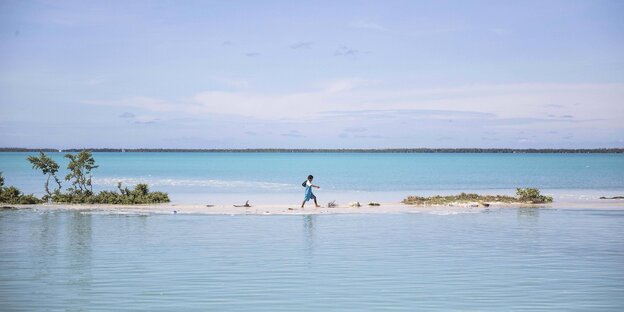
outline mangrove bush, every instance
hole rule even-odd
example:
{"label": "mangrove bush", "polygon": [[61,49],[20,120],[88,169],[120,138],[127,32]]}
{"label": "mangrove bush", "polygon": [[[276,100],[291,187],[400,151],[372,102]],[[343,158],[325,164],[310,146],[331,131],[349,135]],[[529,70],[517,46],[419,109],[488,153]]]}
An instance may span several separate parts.
{"label": "mangrove bush", "polygon": [[458,195],[439,196],[439,195],[427,197],[413,196],[406,197],[402,202],[406,204],[423,205],[444,205],[454,203],[482,203],[497,202],[523,204],[530,204],[549,203],[553,201],[553,197],[541,195],[539,190],[535,188],[517,188],[516,197],[503,195],[482,195],[470,193],[462,193]]}
{"label": "mangrove bush", "polygon": [[37,169],[41,171],[43,175],[46,175],[47,177],[44,187],[46,194],[43,199],[46,200],[53,195],[49,188],[50,179],[54,179],[54,180],[57,185],[56,189],[54,191],[55,193],[60,192],[61,188],[61,183],[59,179],[56,175],[59,169],[59,165],[51,158],[46,155],[40,151],[38,156],[28,156],[27,160],[31,163],[33,169]]}
{"label": "mangrove bush", "polygon": [[0,203],[13,204],[37,204],[42,202],[40,199],[31,194],[23,194],[20,190],[13,186],[5,187],[4,186],[5,181],[1,171],[0,173]]}
{"label": "mangrove bush", "polygon": [[542,195],[540,194],[540,190],[536,188],[517,188],[517,192],[516,193],[520,201],[532,203],[549,203],[553,201],[553,198],[549,196]]}
{"label": "mangrove bush", "polygon": [[[42,152],[37,156],[29,156],[28,161],[32,164],[32,168],[40,170],[47,178],[44,185],[46,194],[43,199],[58,203],[114,204],[140,204],[165,203],[170,201],[168,195],[162,192],[150,192],[147,184],[138,184],[131,190],[126,187],[122,188],[120,181],[117,188],[119,192],[113,191],[101,191],[97,194],[93,192],[92,185],[92,171],[100,166],[95,164],[95,160],[91,152],[86,150],[83,150],[76,154],[67,154],[63,157],[70,159],[66,169],[70,172],[65,177],[65,181],[69,182],[71,186],[67,188],[67,192],[61,192],[62,186],[61,182],[57,176],[59,165],[51,158],[46,155]],[[49,183],[52,178],[58,186],[52,191],[49,188]]]}

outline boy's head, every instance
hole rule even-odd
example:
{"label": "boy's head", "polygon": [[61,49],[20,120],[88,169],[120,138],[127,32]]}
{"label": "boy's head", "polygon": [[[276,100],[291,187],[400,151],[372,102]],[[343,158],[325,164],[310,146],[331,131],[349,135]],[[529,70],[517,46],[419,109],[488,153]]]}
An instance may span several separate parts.
{"label": "boy's head", "polygon": [[311,181],[313,180],[313,176],[312,175],[308,175],[308,180]]}

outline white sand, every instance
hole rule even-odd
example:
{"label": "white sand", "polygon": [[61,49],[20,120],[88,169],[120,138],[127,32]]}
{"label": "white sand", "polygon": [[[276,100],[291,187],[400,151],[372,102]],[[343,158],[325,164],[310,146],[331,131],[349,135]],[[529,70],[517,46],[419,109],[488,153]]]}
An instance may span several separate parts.
{"label": "white sand", "polygon": [[299,204],[286,205],[282,204],[270,205],[266,204],[256,205],[251,202],[252,207],[234,207],[230,205],[217,205],[209,207],[203,204],[165,204],[131,205],[75,204],[10,205],[3,205],[22,209],[94,211],[116,213],[150,213],[171,214],[175,213],[186,214],[244,215],[248,214],[259,215],[291,215],[314,214],[344,214],[365,213],[369,214],[384,213],[416,213],[425,212],[447,214],[457,213],[478,212],[488,209],[513,208],[525,207],[563,209],[597,209],[624,210],[624,200],[601,200],[597,199],[587,200],[578,200],[557,201],[551,204],[529,205],[497,203],[493,203],[488,207],[479,206],[475,203],[470,204],[460,203],[449,205],[432,206],[408,205],[396,202],[385,202],[378,206],[369,206],[363,202],[361,207],[348,207],[346,203],[335,208],[329,208],[325,207],[315,208],[313,204],[308,204],[302,209]]}

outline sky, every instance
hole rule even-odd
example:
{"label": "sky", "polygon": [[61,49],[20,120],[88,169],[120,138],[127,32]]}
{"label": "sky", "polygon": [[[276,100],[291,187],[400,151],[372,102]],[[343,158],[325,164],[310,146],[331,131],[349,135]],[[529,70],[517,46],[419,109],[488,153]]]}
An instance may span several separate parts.
{"label": "sky", "polygon": [[413,148],[418,147],[571,148],[624,147],[624,1],[190,1],[0,1],[0,147],[109,148]]}

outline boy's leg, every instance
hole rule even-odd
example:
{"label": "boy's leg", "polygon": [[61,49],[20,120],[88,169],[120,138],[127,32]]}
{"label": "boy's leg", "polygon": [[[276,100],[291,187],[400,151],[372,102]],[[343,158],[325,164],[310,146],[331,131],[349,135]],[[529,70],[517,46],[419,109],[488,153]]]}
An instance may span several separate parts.
{"label": "boy's leg", "polygon": [[304,205],[306,201],[304,200],[301,205],[301,208],[304,208]]}
{"label": "boy's leg", "polygon": [[314,198],[314,202],[316,207],[320,207],[317,202],[317,199],[315,195]]}

